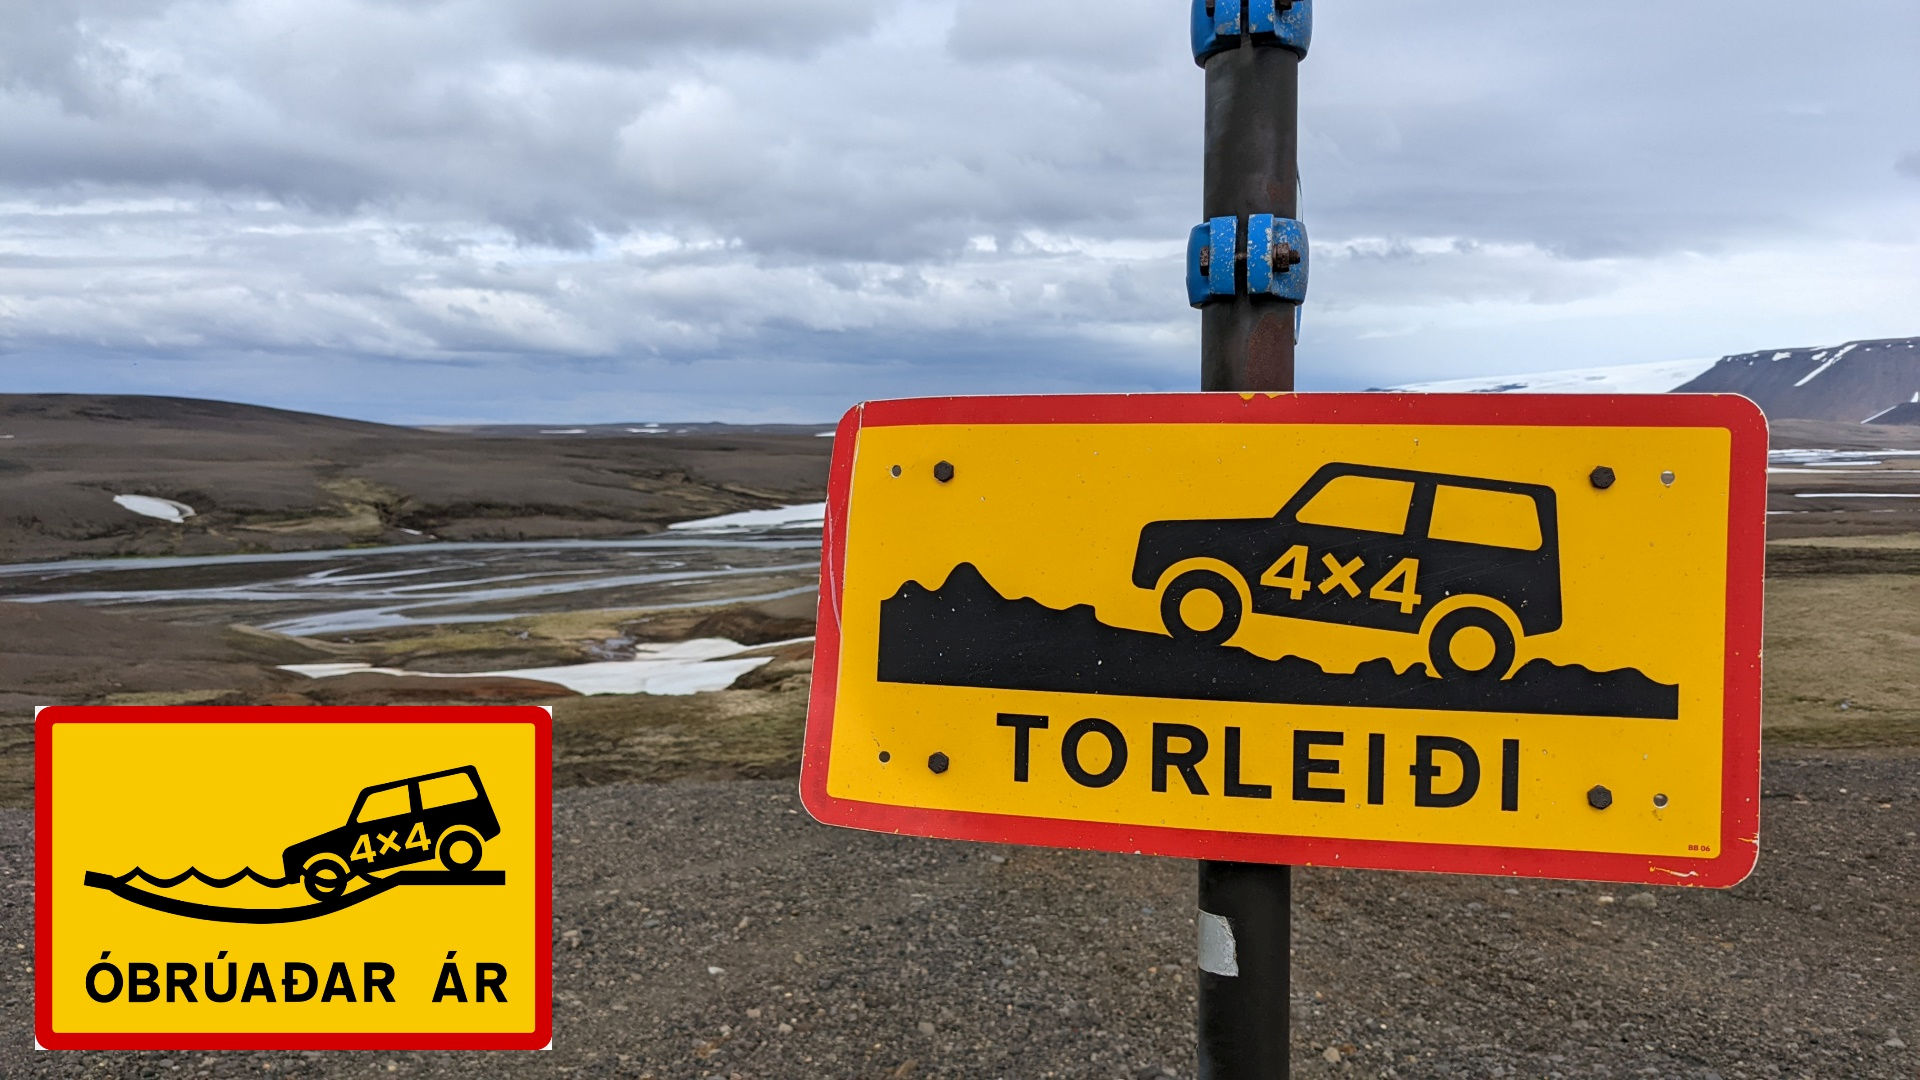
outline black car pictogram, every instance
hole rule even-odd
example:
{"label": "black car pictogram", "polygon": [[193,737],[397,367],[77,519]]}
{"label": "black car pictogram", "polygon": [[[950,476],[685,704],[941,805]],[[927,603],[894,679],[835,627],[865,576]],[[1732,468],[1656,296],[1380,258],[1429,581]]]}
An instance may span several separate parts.
{"label": "black car pictogram", "polygon": [[1247,612],[1422,635],[1435,675],[1505,677],[1513,668],[1516,635],[1537,635],[1559,629],[1562,619],[1555,493],[1550,487],[1478,477],[1333,462],[1320,468],[1271,518],[1156,521],[1142,529],[1132,576],[1134,586],[1158,591],[1164,628],[1175,637],[1222,644],[1235,634]]}
{"label": "black car pictogram", "polygon": [[501,832],[496,815],[474,766],[461,767],[371,786],[361,791],[346,824],[286,848],[283,858],[286,877],[299,877],[311,896],[323,901],[340,895],[354,877],[435,858],[451,871],[470,871],[480,863],[483,843]]}

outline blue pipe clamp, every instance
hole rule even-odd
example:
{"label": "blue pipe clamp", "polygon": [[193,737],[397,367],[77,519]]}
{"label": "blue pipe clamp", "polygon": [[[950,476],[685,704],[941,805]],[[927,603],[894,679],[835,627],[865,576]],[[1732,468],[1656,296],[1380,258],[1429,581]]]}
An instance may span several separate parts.
{"label": "blue pipe clamp", "polygon": [[1192,48],[1196,62],[1204,66],[1207,58],[1218,52],[1237,47],[1243,34],[1252,35],[1256,44],[1275,44],[1290,49],[1304,58],[1308,52],[1312,30],[1312,0],[1192,0],[1191,29]]}
{"label": "blue pipe clamp", "polygon": [[[1308,282],[1308,242],[1304,226],[1299,220],[1257,213],[1248,217],[1245,284],[1249,296],[1262,296],[1298,304],[1304,303]],[[1240,285],[1236,271],[1239,220],[1233,216],[1221,216],[1195,227],[1190,233],[1187,254],[1187,284],[1190,304],[1196,308],[1216,299],[1236,296]]]}
{"label": "blue pipe clamp", "polygon": [[1213,299],[1233,296],[1237,292],[1235,271],[1238,219],[1231,216],[1215,217],[1191,230],[1187,249],[1187,283],[1190,305],[1198,307]]}
{"label": "blue pipe clamp", "polygon": [[1255,296],[1267,296],[1299,304],[1305,301],[1308,279],[1308,244],[1304,225],[1299,220],[1260,214],[1250,216],[1247,246],[1248,293]]}

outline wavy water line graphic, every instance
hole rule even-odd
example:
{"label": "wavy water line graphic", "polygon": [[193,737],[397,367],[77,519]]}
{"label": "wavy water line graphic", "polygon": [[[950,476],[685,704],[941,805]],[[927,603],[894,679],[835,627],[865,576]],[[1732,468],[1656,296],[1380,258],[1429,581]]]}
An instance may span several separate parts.
{"label": "wavy water line graphic", "polygon": [[223,889],[231,886],[243,879],[249,879],[267,888],[281,888],[299,881],[297,875],[270,879],[248,866],[223,879],[212,877],[192,866],[173,877],[159,878],[138,866],[122,875],[114,876],[101,874],[97,875],[119,884],[127,884],[137,879],[162,889],[171,888],[191,878],[216,889]]}
{"label": "wavy water line graphic", "polygon": [[[401,885],[450,886],[496,886],[505,884],[504,871],[450,871],[401,870],[379,878],[368,878],[366,884],[324,901],[295,907],[277,908],[245,908],[210,905],[156,894],[131,886],[130,881],[136,873],[148,882],[162,881],[135,870],[117,878],[90,870],[83,881],[86,886],[105,890],[131,903],[169,914],[207,921],[258,924],[288,923],[315,918],[367,901]],[[223,880],[231,884],[248,873],[244,871],[227,879],[207,879],[202,875],[200,880]],[[171,880],[177,883],[196,873],[190,870]]]}

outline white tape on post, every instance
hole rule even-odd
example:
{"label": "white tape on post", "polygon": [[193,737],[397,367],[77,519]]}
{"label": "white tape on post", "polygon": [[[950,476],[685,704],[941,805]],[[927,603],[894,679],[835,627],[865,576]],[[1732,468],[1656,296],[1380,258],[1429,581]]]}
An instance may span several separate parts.
{"label": "white tape on post", "polygon": [[1234,930],[1228,918],[1201,910],[1198,914],[1198,950],[1199,966],[1202,970],[1216,975],[1238,977],[1239,971]]}

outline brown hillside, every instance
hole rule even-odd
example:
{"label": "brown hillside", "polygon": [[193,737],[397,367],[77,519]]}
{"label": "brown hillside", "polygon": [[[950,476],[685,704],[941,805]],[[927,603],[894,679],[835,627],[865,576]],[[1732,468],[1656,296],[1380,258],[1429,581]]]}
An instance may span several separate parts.
{"label": "brown hillside", "polygon": [[[0,395],[0,563],[88,555],[179,554],[324,548],[349,544],[415,542],[421,539],[525,539],[639,534],[688,518],[822,498],[831,439],[707,428],[684,436],[535,439],[425,431],[231,403],[155,397],[84,395]],[[155,496],[188,504],[197,514],[181,525],[138,515],[113,503],[119,494]]]}

